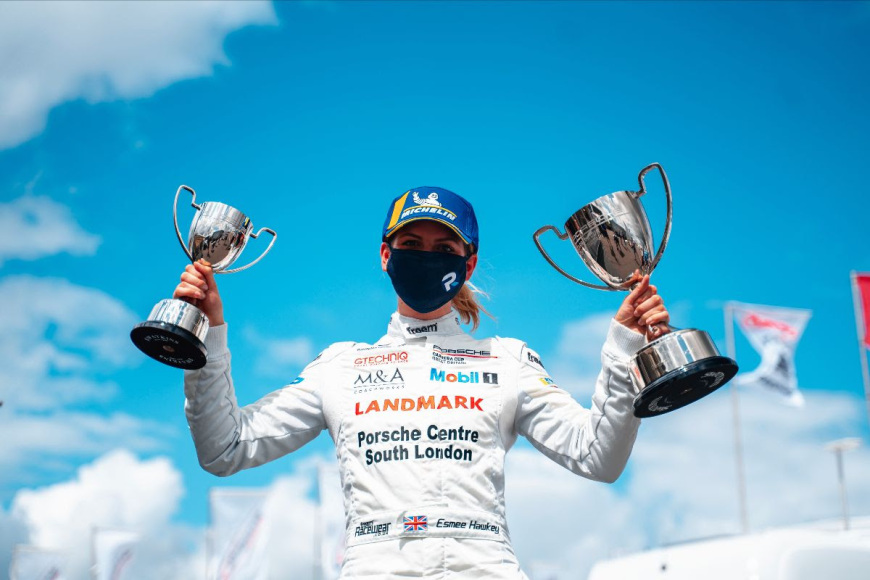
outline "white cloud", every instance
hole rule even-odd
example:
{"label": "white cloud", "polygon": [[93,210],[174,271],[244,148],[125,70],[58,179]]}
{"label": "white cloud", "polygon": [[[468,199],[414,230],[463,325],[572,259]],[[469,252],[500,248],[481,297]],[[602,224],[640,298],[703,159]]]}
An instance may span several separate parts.
{"label": "white cloud", "polygon": [[254,366],[254,371],[259,375],[286,379],[291,378],[314,358],[314,349],[312,341],[306,337],[282,338],[266,338],[250,327],[246,327],[243,333],[244,340],[258,353]]}
{"label": "white cloud", "polygon": [[[585,481],[522,445],[507,456],[506,487],[511,534],[522,566],[535,578],[583,578],[596,560],[673,542],[740,532],[736,477],[731,394],[726,388],[692,405],[665,416],[644,420],[626,474],[613,486]],[[799,410],[782,404],[779,397],[759,390],[740,390],[741,428],[744,451],[750,527],[753,531],[841,516],[834,459],[824,448],[825,442],[847,436],[867,436],[865,408],[860,398],[837,392],[804,391],[808,404]],[[542,353],[548,369],[584,406],[588,404],[610,315],[601,314],[565,324],[554,353]],[[859,491],[870,487],[870,451],[866,445],[845,455],[851,514],[870,515],[870,496]]]}
{"label": "white cloud", "polygon": [[0,230],[3,234],[0,238],[0,265],[10,259],[32,260],[65,252],[75,255],[93,255],[100,242],[99,236],[89,234],[80,228],[68,207],[45,196],[27,195],[7,203],[0,203]]}
{"label": "white cloud", "polygon": [[[670,414],[644,421],[626,473],[615,486],[587,482],[524,447],[508,454],[506,481],[510,529],[521,564],[531,570],[546,561],[549,575],[560,578],[583,577],[596,560],[667,543],[740,532],[740,522],[737,497],[730,394],[724,391]],[[741,392],[742,423],[751,531],[841,516],[834,459],[823,447],[828,440],[862,433],[864,409],[859,399],[845,394],[808,392],[805,409],[787,407],[762,392]],[[866,446],[845,455],[851,514],[870,514],[870,497],[858,491],[870,487],[870,450]]]}
{"label": "white cloud", "polygon": [[605,341],[613,313],[597,313],[578,320],[566,322],[562,326],[554,354],[544,356],[544,362],[548,371],[558,384],[580,400],[588,402],[594,390],[595,380],[601,365],[600,358],[601,348]]}
{"label": "white cloud", "polygon": [[534,450],[521,448],[509,452],[506,462],[506,499],[511,538],[521,565],[530,573],[561,578],[583,578],[595,559],[610,552],[616,546],[643,546],[644,533],[635,520],[634,505],[618,494],[613,486],[585,480],[556,464]]}
{"label": "white cloud", "polygon": [[176,81],[210,75],[215,65],[228,63],[222,44],[230,32],[249,25],[274,25],[277,21],[272,5],[267,2],[144,2],[0,2],[0,116],[0,148],[11,147],[28,140],[43,130],[50,109],[65,101],[83,99],[91,103],[146,97]]}
{"label": "white cloud", "polygon": [[95,379],[95,375],[114,370],[131,362],[135,352],[128,338],[129,331],[137,321],[135,314],[117,300],[100,290],[76,285],[64,279],[40,278],[24,275],[8,277],[0,281],[0,303],[4,304],[3,332],[0,336],[0,362],[4,370],[0,382],[0,397],[11,407],[18,409],[45,409],[85,400],[104,400],[111,395],[114,388],[111,384]]}
{"label": "white cloud", "polygon": [[79,469],[75,479],[44,488],[20,491],[12,501],[11,517],[18,525],[26,528],[30,543],[43,548],[63,551],[70,555],[68,577],[87,577],[89,567],[91,530],[95,526],[128,529],[141,533],[143,537],[143,553],[138,554],[137,561],[160,566],[163,571],[171,569],[178,573],[151,577],[194,577],[196,553],[185,552],[183,539],[198,541],[196,531],[191,539],[188,528],[170,525],[170,518],[176,512],[183,493],[181,475],[166,458],[141,461],[127,451],[116,450]]}
{"label": "white cloud", "polygon": [[[42,488],[22,490],[14,498],[10,513],[0,512],[0,569],[8,569],[9,562],[4,560],[12,551],[13,544],[28,543],[45,549],[58,550],[70,555],[68,577],[86,577],[89,565],[91,532],[94,526],[130,530],[141,535],[135,557],[126,577],[135,580],[158,578],[197,578],[205,569],[205,529],[172,522],[184,494],[182,476],[166,457],[141,460],[126,450],[114,450],[78,470],[77,476],[69,481]],[[292,475],[279,477],[269,486],[266,511],[270,533],[268,546],[268,563],[272,578],[311,578],[313,568],[315,508],[311,495],[315,462],[303,460]],[[184,500],[206,502],[205,497]]]}
{"label": "white cloud", "polygon": [[3,305],[3,331],[0,335],[0,398],[3,402],[0,438],[7,443],[0,447],[0,483],[27,480],[35,470],[68,469],[68,462],[104,452],[119,444],[142,450],[155,449],[168,434],[168,428],[158,423],[118,413],[105,416],[91,412],[69,411],[72,405],[108,401],[116,394],[117,386],[105,377],[109,373],[134,362],[135,353],[127,334],[138,318],[120,302],[100,290],[78,286],[62,279],[15,276],[0,280],[0,301]]}
{"label": "white cloud", "polygon": [[32,473],[59,472],[67,471],[84,458],[96,456],[120,445],[139,450],[157,450],[173,433],[172,429],[156,421],[145,420],[122,413],[116,413],[106,416],[93,413],[56,411],[51,413],[9,413],[4,407],[4,418],[0,425],[0,440],[8,442],[0,448],[0,483],[28,481]]}

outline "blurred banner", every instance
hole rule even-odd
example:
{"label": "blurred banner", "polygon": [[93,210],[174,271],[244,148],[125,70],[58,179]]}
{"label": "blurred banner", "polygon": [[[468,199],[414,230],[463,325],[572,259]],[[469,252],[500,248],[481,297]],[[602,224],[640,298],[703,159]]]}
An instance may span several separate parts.
{"label": "blurred banner", "polygon": [[93,547],[93,576],[95,580],[123,580],[126,576],[128,568],[134,557],[136,546],[140,538],[138,534],[126,530],[95,528],[92,535]]}
{"label": "blurred banner", "polygon": [[61,552],[42,550],[34,547],[18,545],[14,548],[9,572],[11,580],[64,580],[68,578],[64,573],[67,557]]}
{"label": "blurred banner", "polygon": [[267,580],[269,573],[266,553],[267,541],[267,530],[265,529],[264,508],[267,492],[259,490],[219,489],[211,489],[210,494],[210,502],[211,525],[209,531],[209,550],[207,567],[209,580]]}
{"label": "blurred banner", "polygon": [[337,465],[318,465],[318,516],[319,522],[318,531],[320,567],[320,579],[325,580],[333,580],[338,579],[344,556],[346,537],[343,497],[341,487],[340,476]]}
{"label": "blurred banner", "polygon": [[860,273],[852,271],[851,275],[853,291],[853,299],[859,343],[859,350],[868,416],[870,418],[870,365],[868,365],[868,353],[866,349],[870,347],[870,310],[870,273]]}
{"label": "blurred banner", "polygon": [[855,291],[855,305],[859,336],[865,347],[870,348],[870,333],[867,332],[870,327],[870,273],[853,273],[853,278]]}
{"label": "blurred banner", "polygon": [[787,403],[796,406],[802,406],[805,400],[799,391],[794,360],[794,355],[797,344],[812,313],[810,310],[796,309],[729,302],[725,307],[731,309],[737,324],[752,345],[761,354],[761,362],[756,369],[748,373],[738,374],[735,380],[737,385],[760,386],[783,395]]}

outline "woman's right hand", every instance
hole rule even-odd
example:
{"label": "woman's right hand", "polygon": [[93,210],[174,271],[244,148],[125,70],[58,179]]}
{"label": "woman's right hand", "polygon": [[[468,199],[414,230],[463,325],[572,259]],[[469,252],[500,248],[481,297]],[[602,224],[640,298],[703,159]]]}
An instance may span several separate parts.
{"label": "woman's right hand", "polygon": [[173,294],[173,298],[186,300],[204,312],[208,318],[210,326],[220,326],[224,323],[222,302],[217,287],[211,265],[203,259],[187,266],[181,276],[181,281],[176,287]]}

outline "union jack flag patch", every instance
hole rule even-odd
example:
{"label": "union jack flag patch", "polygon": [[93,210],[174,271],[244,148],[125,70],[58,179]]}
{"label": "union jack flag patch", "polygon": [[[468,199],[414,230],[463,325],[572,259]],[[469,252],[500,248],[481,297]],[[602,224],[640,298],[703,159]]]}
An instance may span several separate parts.
{"label": "union jack flag patch", "polygon": [[404,527],[404,531],[409,532],[423,532],[428,531],[428,525],[427,516],[423,515],[424,516],[414,516],[410,517],[406,516],[403,519]]}

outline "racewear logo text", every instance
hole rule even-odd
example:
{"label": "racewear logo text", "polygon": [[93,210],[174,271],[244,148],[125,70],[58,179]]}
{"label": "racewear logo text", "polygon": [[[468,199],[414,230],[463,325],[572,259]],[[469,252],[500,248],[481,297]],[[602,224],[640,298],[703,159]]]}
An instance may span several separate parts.
{"label": "racewear logo text", "polygon": [[371,535],[376,536],[388,535],[389,531],[390,523],[381,523],[375,524],[373,519],[369,521],[363,522],[356,526],[355,533],[356,537]]}

